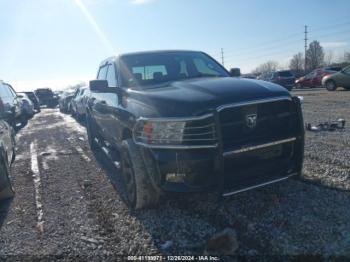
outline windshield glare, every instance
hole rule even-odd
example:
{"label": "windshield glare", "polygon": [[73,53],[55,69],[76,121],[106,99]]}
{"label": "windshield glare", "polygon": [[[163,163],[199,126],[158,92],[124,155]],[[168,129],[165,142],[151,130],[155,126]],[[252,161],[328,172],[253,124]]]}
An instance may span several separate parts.
{"label": "windshield glare", "polygon": [[225,69],[213,59],[201,52],[172,52],[170,53],[155,53],[141,54],[125,55],[121,57],[120,63],[123,86],[131,87],[136,86],[143,86],[166,82],[201,77],[228,77],[229,75]]}

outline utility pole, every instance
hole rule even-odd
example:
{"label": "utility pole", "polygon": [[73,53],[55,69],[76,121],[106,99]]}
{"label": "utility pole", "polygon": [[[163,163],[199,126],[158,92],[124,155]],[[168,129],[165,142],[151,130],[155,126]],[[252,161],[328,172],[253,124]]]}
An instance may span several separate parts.
{"label": "utility pole", "polygon": [[304,70],[306,74],[307,66],[307,59],[306,55],[307,51],[307,43],[308,39],[307,36],[308,32],[307,30],[308,26],[306,24],[305,27],[305,32],[304,30],[305,37],[304,39],[305,43],[304,60]]}
{"label": "utility pole", "polygon": [[221,49],[221,56],[222,64],[224,67],[224,51],[222,47]]}

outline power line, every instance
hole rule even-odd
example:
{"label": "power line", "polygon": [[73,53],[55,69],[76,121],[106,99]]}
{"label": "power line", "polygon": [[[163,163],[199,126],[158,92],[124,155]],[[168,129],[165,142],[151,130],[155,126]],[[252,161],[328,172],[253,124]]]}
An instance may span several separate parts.
{"label": "power line", "polygon": [[[301,35],[300,31],[299,33],[295,33],[291,34],[286,37],[261,43],[253,47],[245,47],[237,49],[232,50],[226,49],[225,54],[231,56],[235,55],[235,53],[241,53],[241,51],[248,50],[251,52],[253,50],[255,51],[272,48],[272,46],[279,46],[275,43],[285,42],[286,41],[290,42],[290,40],[295,39],[296,36],[301,36]],[[350,24],[349,20],[348,22],[341,23],[337,23],[332,25],[320,27],[316,27],[316,29],[312,32],[316,31],[317,32],[322,30],[323,31],[328,31],[333,28],[338,28],[343,25],[347,25]],[[218,55],[222,53],[216,53]],[[341,33],[343,32],[338,32]]]}
{"label": "power line", "polygon": [[[237,63],[237,61],[242,61],[255,60],[263,58],[271,58],[273,56],[280,54],[285,54],[293,52],[297,52],[297,47],[292,48],[288,48],[288,50],[284,49],[285,47],[294,45],[296,42],[300,43],[300,39],[295,41],[290,41],[291,37],[272,42],[269,47],[267,46],[264,47],[260,46],[253,48],[249,48],[235,49],[238,50],[251,50],[246,52],[241,52],[235,56],[232,52],[228,52],[225,49],[225,58],[223,52],[223,48],[221,48],[220,57],[222,62],[228,62],[228,64]],[[332,28],[337,27],[337,28],[341,25],[350,24],[350,21],[345,23],[337,24],[331,26],[323,27],[319,27],[314,31],[319,31],[323,28],[323,32],[326,31],[333,31],[325,34],[315,34],[315,37],[311,37],[320,41],[320,38],[342,34],[350,32],[349,29],[335,32]],[[303,33],[304,35],[304,55],[306,59],[306,54],[308,46],[308,42],[310,39],[310,34],[309,27],[305,24]],[[288,40],[288,43],[282,45],[282,50],[280,49],[281,44],[277,44],[276,42],[283,42]],[[304,67],[307,68],[307,60],[305,59]],[[263,55],[251,55],[258,52]],[[272,48],[271,44],[276,47],[277,48]],[[301,35],[301,33],[297,34],[292,35]],[[234,57],[234,60],[229,58]],[[227,53],[231,54],[227,55]],[[219,57],[219,55],[216,56]]]}
{"label": "power line", "polygon": [[256,45],[257,46],[251,47],[245,47],[232,50],[228,51],[227,52],[227,48],[225,52],[227,54],[235,53],[246,50],[258,49],[265,48],[271,44],[275,44],[274,45],[279,42],[282,42],[289,41],[297,36],[301,37],[301,33],[300,32],[298,33],[292,34],[287,37],[281,39],[273,40],[261,43]]}
{"label": "power line", "polygon": [[[266,56],[270,54],[272,50],[272,54],[274,54],[275,49],[278,48],[278,50],[281,50],[280,45],[276,45],[276,48],[270,47],[266,48],[266,46],[262,51],[258,50],[246,52],[240,52],[242,53],[236,55],[232,54],[228,56],[226,50],[225,53],[225,60],[227,60],[227,58],[231,58],[233,57],[238,60],[239,58],[243,57],[246,59],[251,57],[253,58],[257,56],[253,54],[262,54]],[[317,37],[312,37],[318,39],[323,37],[341,34],[341,33],[345,33],[350,32],[349,30],[345,30],[347,31],[334,32],[326,34],[318,35],[315,36]],[[301,40],[297,40],[295,41],[291,41],[290,43],[284,44],[282,48],[293,46]],[[310,39],[310,35],[309,37],[310,32],[308,31],[307,32],[306,37],[304,36],[303,41],[305,41],[305,37],[306,38],[306,42]],[[216,57],[221,59],[221,52],[220,55],[216,55]],[[307,26],[306,30],[308,30]],[[307,47],[308,43],[306,43]],[[231,60],[232,62],[232,59],[228,59]],[[305,42],[304,45],[305,47]]]}
{"label": "power line", "polygon": [[329,26],[323,27],[316,27],[314,30],[313,28],[314,33],[315,31],[319,31],[327,29],[338,28],[344,25],[350,25],[350,22],[349,21],[347,22],[334,24]]}
{"label": "power line", "polygon": [[320,38],[329,36],[333,36],[336,35],[350,32],[349,30],[350,30],[350,29],[346,29],[348,30],[343,31],[335,32],[329,34],[317,35],[316,33],[316,37],[312,37],[315,38]]}
{"label": "power line", "polygon": [[[225,52],[225,57],[238,57],[245,56],[246,53],[252,54],[256,53],[261,54],[259,53],[263,53],[267,51],[273,50],[280,47],[282,45],[276,45],[274,46],[268,47],[260,50],[256,50],[244,52],[241,52],[237,54],[233,54],[227,55],[226,56],[227,52]],[[301,37],[300,39],[294,41],[292,41],[288,43],[283,45],[283,47],[292,46],[300,42]]]}
{"label": "power line", "polygon": [[272,52],[266,54],[255,56],[248,56],[236,59],[226,59],[226,64],[227,62],[238,61],[245,61],[258,59],[263,58],[267,58],[274,55],[283,54],[294,52],[296,52],[297,47],[292,47],[294,48],[289,48],[285,50],[277,49],[276,49]]}

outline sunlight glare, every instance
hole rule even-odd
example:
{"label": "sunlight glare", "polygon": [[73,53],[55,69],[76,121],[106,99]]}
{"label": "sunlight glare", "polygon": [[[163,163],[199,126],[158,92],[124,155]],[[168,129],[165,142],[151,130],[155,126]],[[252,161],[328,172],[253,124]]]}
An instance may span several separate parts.
{"label": "sunlight glare", "polygon": [[90,24],[104,45],[108,52],[112,54],[112,53],[115,54],[115,50],[112,45],[111,43],[102,30],[94,18],[86,7],[82,0],[74,0],[76,4],[79,8]]}

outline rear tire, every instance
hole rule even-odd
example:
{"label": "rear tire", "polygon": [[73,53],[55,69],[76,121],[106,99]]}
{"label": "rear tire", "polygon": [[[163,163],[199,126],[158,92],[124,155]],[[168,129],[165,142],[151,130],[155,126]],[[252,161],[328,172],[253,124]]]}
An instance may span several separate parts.
{"label": "rear tire", "polygon": [[337,88],[335,81],[331,80],[327,80],[329,81],[326,81],[325,85],[327,90],[330,91],[335,91]]}
{"label": "rear tire", "polygon": [[159,203],[160,195],[159,191],[155,188],[153,186],[148,176],[144,162],[141,154],[139,148],[135,144],[132,139],[127,139],[122,142],[121,152],[122,176],[125,186],[127,198],[130,206],[135,209],[139,209],[151,207],[155,206]]}

